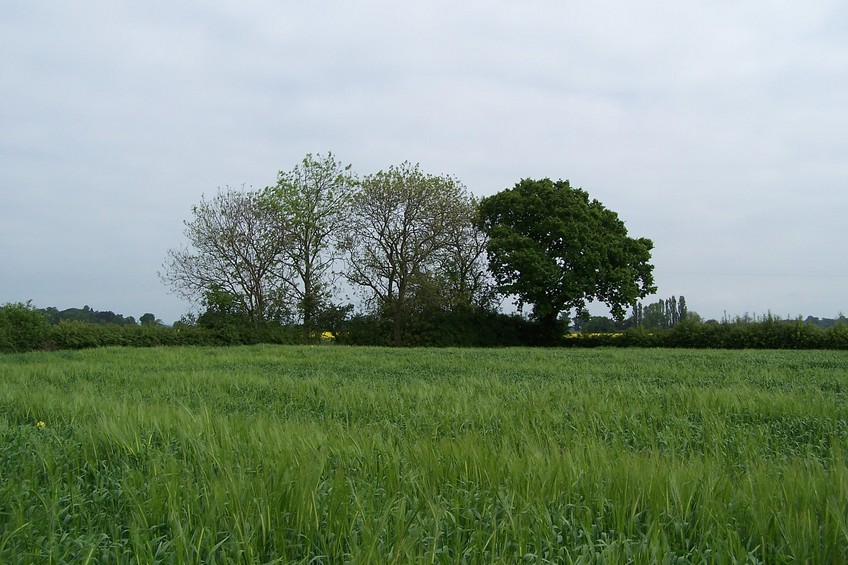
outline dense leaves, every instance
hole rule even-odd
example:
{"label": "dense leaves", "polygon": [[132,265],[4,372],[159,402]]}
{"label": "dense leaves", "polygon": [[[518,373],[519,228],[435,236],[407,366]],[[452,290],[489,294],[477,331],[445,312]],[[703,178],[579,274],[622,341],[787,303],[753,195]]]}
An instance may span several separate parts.
{"label": "dense leaves", "polygon": [[49,323],[45,315],[37,310],[29,303],[9,303],[0,307],[0,352],[16,352],[33,350],[41,347],[49,328]]}
{"label": "dense leaves", "polygon": [[590,200],[587,192],[570,186],[568,181],[535,180],[524,179],[513,188],[483,199],[480,204],[480,223],[488,236],[489,267],[502,293],[516,295],[522,303],[532,304],[532,315],[554,335],[559,331],[556,323],[560,315],[573,309],[580,314],[589,300],[607,303],[616,319],[622,318],[626,307],[654,291],[650,252],[653,246],[649,239],[629,237],[624,224],[615,213],[607,209],[598,200]]}

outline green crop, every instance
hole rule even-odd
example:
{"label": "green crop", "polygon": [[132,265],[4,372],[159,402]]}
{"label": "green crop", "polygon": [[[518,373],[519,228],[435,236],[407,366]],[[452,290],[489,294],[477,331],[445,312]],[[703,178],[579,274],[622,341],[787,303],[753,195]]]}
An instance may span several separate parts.
{"label": "green crop", "polygon": [[833,351],[758,351],[501,349],[497,350],[256,346],[233,348],[104,349],[0,356],[0,563],[113,563],[401,563],[848,562],[848,353]]}

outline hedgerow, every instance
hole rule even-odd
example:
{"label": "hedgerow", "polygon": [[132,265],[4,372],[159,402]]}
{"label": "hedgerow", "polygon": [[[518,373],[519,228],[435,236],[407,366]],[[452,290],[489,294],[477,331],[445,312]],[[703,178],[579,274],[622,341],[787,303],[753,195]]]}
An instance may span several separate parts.
{"label": "hedgerow", "polygon": [[[420,313],[407,321],[403,336],[403,345],[419,347],[500,347],[550,345],[582,348],[605,347],[749,349],[848,349],[848,325],[840,322],[826,329],[800,320],[787,321],[771,318],[755,322],[704,323],[687,319],[666,330],[648,330],[638,327],[615,333],[566,334],[558,344],[547,343],[533,322],[520,317],[479,310],[448,312],[434,310]],[[99,324],[77,321],[64,321],[52,326],[43,314],[28,304],[15,303],[0,306],[0,352],[22,352],[34,350],[69,350],[113,346],[142,347],[175,346],[225,346],[260,344],[336,343],[346,345],[384,346],[392,343],[392,321],[378,315],[356,316],[346,321],[333,335],[334,340],[323,340],[307,335],[298,326],[275,324],[256,325],[242,321],[204,325],[177,324],[171,328],[166,326]]]}

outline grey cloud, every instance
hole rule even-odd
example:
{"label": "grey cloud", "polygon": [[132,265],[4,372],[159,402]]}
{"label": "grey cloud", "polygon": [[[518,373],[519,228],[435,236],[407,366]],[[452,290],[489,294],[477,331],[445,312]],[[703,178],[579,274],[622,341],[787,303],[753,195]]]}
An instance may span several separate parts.
{"label": "grey cloud", "polygon": [[155,275],[168,248],[180,245],[182,224],[201,195],[224,185],[266,185],[309,152],[331,151],[363,173],[409,159],[434,172],[455,174],[478,195],[492,194],[526,177],[568,178],[620,213],[633,234],[653,238],[660,296],[686,294],[691,307],[710,317],[753,311],[830,316],[844,308],[840,228],[846,204],[844,147],[848,146],[846,9],[838,2],[642,2],[565,3],[549,1],[398,4],[386,1],[306,3],[217,2],[123,4],[42,2],[9,6],[0,17],[0,117],[5,125],[0,134],[0,301],[34,299],[39,306],[92,306],[137,316],[148,310],[171,322],[188,308],[162,288]]}

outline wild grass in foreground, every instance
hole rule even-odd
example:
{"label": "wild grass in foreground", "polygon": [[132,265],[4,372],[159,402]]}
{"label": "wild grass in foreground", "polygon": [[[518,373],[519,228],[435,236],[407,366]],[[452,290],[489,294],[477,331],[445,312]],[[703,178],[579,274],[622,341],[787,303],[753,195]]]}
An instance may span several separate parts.
{"label": "wild grass in foreground", "polygon": [[370,348],[257,346],[231,349],[112,349],[0,356],[0,562],[219,563],[304,563],[683,562],[848,563],[848,353],[813,351],[572,350],[399,350]]}

